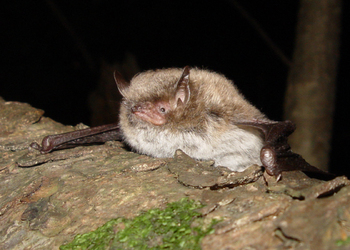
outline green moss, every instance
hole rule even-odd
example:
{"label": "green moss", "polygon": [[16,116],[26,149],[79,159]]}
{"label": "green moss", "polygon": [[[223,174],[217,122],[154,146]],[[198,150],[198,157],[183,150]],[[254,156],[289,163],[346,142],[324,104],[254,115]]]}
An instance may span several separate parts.
{"label": "green moss", "polygon": [[76,236],[72,242],[60,247],[61,250],[72,249],[92,249],[96,250],[103,249],[194,249],[192,250],[200,249],[200,241],[204,236],[213,232],[212,226],[218,222],[214,220],[208,225],[205,225],[200,213],[195,210],[203,206],[198,202],[184,198],[177,202],[169,203],[164,210],[158,209],[151,209],[132,219],[119,218],[111,220],[96,230],[86,234]]}
{"label": "green moss", "polygon": [[349,245],[350,243],[350,237],[348,237],[348,238],[344,240],[340,240],[336,241],[336,245],[338,246],[342,246]]}

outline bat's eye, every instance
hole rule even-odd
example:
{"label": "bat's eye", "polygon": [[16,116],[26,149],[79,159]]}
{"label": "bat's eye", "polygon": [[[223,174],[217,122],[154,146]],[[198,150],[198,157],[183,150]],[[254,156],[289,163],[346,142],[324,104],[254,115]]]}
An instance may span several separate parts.
{"label": "bat's eye", "polygon": [[169,103],[163,101],[159,101],[161,102],[157,103],[155,107],[156,107],[158,113],[163,115],[167,114],[170,110],[170,106]]}

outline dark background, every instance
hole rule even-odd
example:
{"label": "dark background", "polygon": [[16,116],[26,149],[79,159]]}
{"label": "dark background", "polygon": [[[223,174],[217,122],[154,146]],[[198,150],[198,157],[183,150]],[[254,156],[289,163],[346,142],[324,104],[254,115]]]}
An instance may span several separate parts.
{"label": "dark background", "polygon": [[[126,53],[132,53],[137,59],[139,65],[142,70],[168,67],[198,66],[220,72],[233,80],[246,98],[273,120],[283,120],[283,100],[288,68],[270,48],[230,1],[206,1],[188,0],[166,1],[162,0],[150,1],[127,0],[123,1],[83,0],[56,0],[57,7],[64,15],[93,58],[96,65],[103,59],[110,63],[124,61]],[[99,74],[89,68],[71,35],[49,6],[49,1],[27,1],[13,0],[2,4],[1,12],[1,55],[0,94],[5,100],[26,102],[37,108],[45,110],[45,115],[64,124],[74,125],[80,122],[89,124],[89,110],[87,97],[96,87]],[[343,10],[341,48],[337,84],[337,94],[331,158],[331,171],[340,174],[349,174],[348,154],[350,149],[350,133],[347,125],[349,100],[349,26],[349,1],[343,1]],[[290,59],[292,55],[299,2],[294,0],[278,1],[268,1],[253,0],[239,2],[257,21],[276,44]]]}

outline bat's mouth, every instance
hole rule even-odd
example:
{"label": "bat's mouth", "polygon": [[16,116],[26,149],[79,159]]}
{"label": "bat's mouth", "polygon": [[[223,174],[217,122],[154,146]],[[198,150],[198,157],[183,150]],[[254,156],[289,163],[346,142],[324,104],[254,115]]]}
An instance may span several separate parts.
{"label": "bat's mouth", "polygon": [[146,106],[135,106],[131,109],[133,114],[138,118],[142,120],[150,123],[156,126],[158,126],[162,125],[166,123],[166,119],[165,116],[157,112],[154,107]]}

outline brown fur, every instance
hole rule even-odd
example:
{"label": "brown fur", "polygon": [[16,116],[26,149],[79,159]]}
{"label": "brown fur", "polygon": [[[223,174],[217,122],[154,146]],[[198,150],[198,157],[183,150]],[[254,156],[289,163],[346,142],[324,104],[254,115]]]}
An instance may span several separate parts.
{"label": "brown fur", "polygon": [[[168,157],[174,153],[177,148],[182,149],[191,156],[198,159],[215,159],[219,162],[224,155],[229,154],[233,157],[236,151],[240,162],[260,163],[259,155],[262,144],[261,135],[256,130],[239,128],[234,124],[237,122],[266,119],[264,115],[247,101],[239,92],[232,82],[220,74],[211,71],[194,68],[190,70],[189,81],[190,96],[188,102],[170,110],[165,116],[167,122],[159,127],[140,118],[132,112],[134,106],[148,106],[153,103],[165,102],[175,107],[176,85],[184,70],[179,68],[171,68],[140,73],[131,80],[130,86],[122,90],[124,98],[120,113],[120,126],[126,141],[138,152],[152,155],[158,157]],[[241,170],[248,166],[229,167],[233,170]]]}

